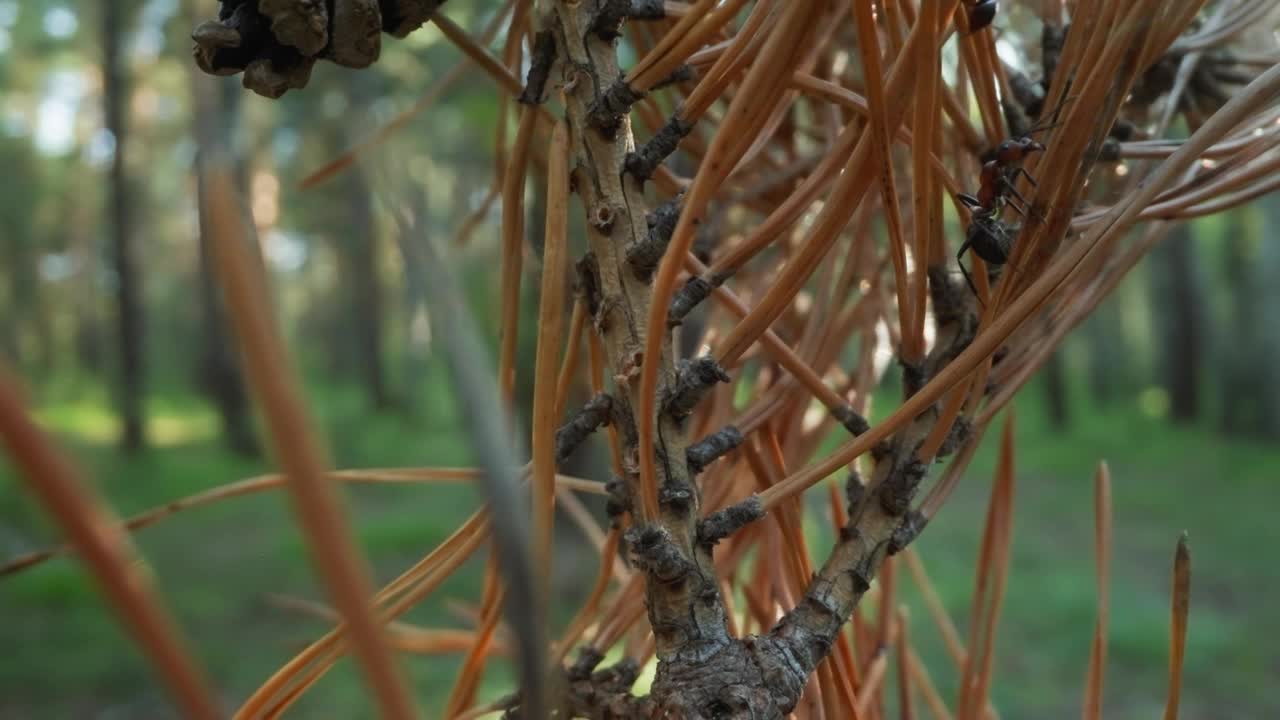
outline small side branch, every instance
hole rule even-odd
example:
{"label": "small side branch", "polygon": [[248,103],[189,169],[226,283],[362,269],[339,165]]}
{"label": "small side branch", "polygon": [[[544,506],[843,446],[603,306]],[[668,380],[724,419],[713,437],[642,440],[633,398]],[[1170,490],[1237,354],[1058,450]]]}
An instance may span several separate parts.
{"label": "small side branch", "polygon": [[544,101],[545,87],[555,60],[556,50],[555,34],[549,30],[542,30],[535,34],[530,68],[527,75],[525,87],[519,98],[520,103],[528,105],[537,105]]}
{"label": "small side branch", "polygon": [[597,429],[610,423],[614,404],[611,396],[605,393],[601,393],[588,402],[567,422],[556,431],[555,438],[557,465],[565,462],[578,446]]}
{"label": "small side branch", "polygon": [[610,519],[612,526],[621,527],[622,516],[632,510],[632,498],[630,490],[630,485],[618,476],[612,476],[606,483],[605,488],[607,495],[607,499],[605,508],[606,514]]}
{"label": "small side branch", "polygon": [[743,437],[737,426],[729,425],[688,447],[686,454],[686,462],[690,473],[699,473],[716,460],[739,446],[743,441]]}
{"label": "small side branch", "polygon": [[684,359],[677,362],[676,377],[664,404],[664,411],[674,418],[681,419],[690,415],[712,386],[719,382],[730,382],[730,377],[712,356],[702,356],[692,360]]}
{"label": "small side branch", "polygon": [[693,125],[683,120],[677,111],[646,144],[637,151],[628,154],[624,167],[633,176],[641,182],[648,180],[656,170],[677,148],[681,140],[691,132]]}
{"label": "small side branch", "polygon": [[680,325],[689,313],[712,293],[715,287],[712,283],[700,276],[693,276],[686,283],[675,295],[671,302],[668,313],[668,325],[672,327]]}
{"label": "small side branch", "polygon": [[637,278],[643,282],[648,282],[664,255],[679,217],[683,200],[682,196],[677,196],[663,203],[647,215],[648,234],[627,244],[625,251],[626,259]]}
{"label": "small side branch", "polygon": [[698,543],[705,546],[713,546],[721,540],[728,537],[747,525],[763,517],[766,511],[758,496],[753,495],[749,498],[708,515],[699,522],[697,530]]}
{"label": "small side branch", "polygon": [[665,10],[662,0],[603,0],[596,17],[591,26],[591,31],[604,41],[610,42],[619,37],[623,22],[628,19],[647,20],[657,20],[665,17]]}
{"label": "small side branch", "polygon": [[856,437],[864,433],[870,429],[870,423],[851,406],[846,404],[830,411],[832,415],[852,436]]}
{"label": "small side branch", "polygon": [[674,84],[692,81],[697,78],[696,70],[690,65],[686,63],[679,66],[666,77],[660,80],[652,86],[652,90],[658,90]]}
{"label": "small side branch", "polygon": [[605,137],[610,138],[614,137],[622,122],[623,117],[630,111],[632,105],[644,97],[646,93],[634,89],[626,82],[625,77],[620,77],[597,97],[588,110],[588,123]]}

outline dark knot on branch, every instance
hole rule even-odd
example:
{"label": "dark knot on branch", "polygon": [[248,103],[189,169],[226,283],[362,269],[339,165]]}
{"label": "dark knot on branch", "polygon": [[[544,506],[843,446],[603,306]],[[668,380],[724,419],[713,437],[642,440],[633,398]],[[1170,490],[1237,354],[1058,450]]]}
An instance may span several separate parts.
{"label": "dark knot on branch", "polygon": [[629,529],[625,535],[634,566],[660,582],[670,584],[683,580],[692,568],[690,561],[683,556],[667,528],[650,525]]}
{"label": "dark knot on branch", "polygon": [[623,514],[632,511],[632,497],[629,485],[622,478],[612,475],[605,485],[607,497],[605,509],[613,527],[620,527]]}
{"label": "dark knot on branch", "polygon": [[634,89],[626,81],[625,77],[620,77],[593,102],[588,110],[588,123],[605,137],[613,138],[620,126],[623,118],[635,103],[644,97],[646,93]]}
{"label": "dark knot on branch", "polygon": [[858,517],[858,511],[866,495],[866,486],[859,473],[856,469],[852,469],[846,478],[845,489],[847,508],[848,517]]}
{"label": "dark knot on branch", "polygon": [[906,513],[902,520],[891,533],[887,547],[888,555],[895,555],[907,547],[923,530],[928,520],[919,510],[911,510]]}
{"label": "dark knot on branch", "polygon": [[850,405],[847,404],[842,406],[835,408],[830,411],[832,415],[852,436],[856,437],[864,433],[870,429],[870,423],[862,416]]}
{"label": "dark knot on branch", "polygon": [[690,360],[685,358],[677,362],[676,377],[673,385],[668,392],[664,408],[667,414],[678,420],[689,416],[711,387],[718,382],[730,382],[730,377],[712,356],[706,355]]}
{"label": "dark knot on branch", "polygon": [[954,453],[968,441],[972,435],[974,429],[973,422],[965,416],[957,416],[947,435],[937,453],[937,458],[944,458]]}
{"label": "dark knot on branch", "polygon": [[636,277],[643,282],[647,282],[662,260],[679,218],[683,196],[676,196],[655,208],[647,217],[648,234],[627,244],[625,251],[626,259]]}
{"label": "dark knot on branch", "polygon": [[625,170],[642,183],[651,177],[659,165],[676,150],[681,140],[691,132],[693,125],[683,120],[678,110],[649,141],[637,151],[627,154],[624,166]]}
{"label": "dark knot on branch", "polygon": [[531,65],[527,74],[525,86],[519,98],[520,103],[528,105],[536,105],[543,102],[546,84],[555,60],[556,42],[554,33],[549,30],[543,30],[536,33],[532,49]]}
{"label": "dark knot on branch", "polygon": [[700,276],[692,276],[686,283],[674,296],[669,307],[667,324],[670,328],[680,325],[691,311],[711,294],[714,290],[715,285]]}
{"label": "dark knot on branch", "polygon": [[665,17],[665,9],[662,0],[602,0],[597,14],[591,25],[591,31],[604,41],[610,42],[620,36],[622,23],[627,19],[648,20],[661,19]]}
{"label": "dark knot on branch", "polygon": [[686,452],[686,461],[689,472],[693,474],[700,473],[713,462],[737,447],[743,442],[743,436],[736,426],[728,425],[700,441],[689,446]]}
{"label": "dark knot on branch", "polygon": [[557,465],[563,463],[583,441],[600,427],[610,424],[613,407],[612,397],[605,393],[600,393],[589,401],[568,421],[556,431],[555,437]]}
{"label": "dark knot on branch", "polygon": [[753,495],[744,500],[708,515],[699,522],[697,528],[697,539],[700,545],[709,547],[728,537],[747,525],[763,517],[766,511],[758,495]]}
{"label": "dark knot on branch", "polygon": [[914,456],[901,465],[893,468],[885,480],[879,494],[882,508],[887,514],[893,517],[901,516],[910,509],[910,504],[919,485],[927,473],[927,466]]}

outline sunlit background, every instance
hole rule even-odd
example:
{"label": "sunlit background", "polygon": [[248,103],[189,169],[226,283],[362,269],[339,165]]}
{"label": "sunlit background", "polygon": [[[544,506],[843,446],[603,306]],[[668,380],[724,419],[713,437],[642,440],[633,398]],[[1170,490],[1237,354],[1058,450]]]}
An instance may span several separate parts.
{"label": "sunlit background", "polygon": [[[387,166],[425,207],[429,230],[446,245],[491,339],[497,339],[494,254],[499,203],[489,202],[498,111],[494,84],[474,70],[355,169],[305,191],[298,181],[411,105],[461,57],[432,27],[385,45],[380,63],[365,72],[318,64],[308,88],[272,102],[240,90],[237,78],[207,78],[191,63],[189,29],[216,10],[212,0],[0,1],[0,261],[0,358],[24,381],[34,412],[124,515],[266,470],[225,332],[210,306],[214,286],[202,257],[195,171],[202,133],[235,151],[238,181],[273,277],[276,304],[334,463],[341,467],[468,464],[448,377],[412,276],[405,275],[401,242],[388,215]],[[1064,717],[1078,712],[1094,617],[1092,473],[1099,459],[1110,461],[1114,480],[1116,533],[1111,655],[1105,707],[1111,717],[1153,717],[1164,700],[1170,563],[1178,533],[1189,530],[1195,569],[1183,717],[1280,717],[1279,574],[1272,559],[1280,463],[1280,198],[1271,197],[1229,214],[1193,222],[1174,233],[1066,345],[1017,403],[1020,438],[1014,558],[998,644],[993,699],[1004,717]],[[285,499],[262,494],[180,514],[137,535],[163,590],[230,708],[328,625],[281,598],[323,599]],[[151,718],[174,711],[74,560],[58,559],[0,583],[0,718]],[[383,580],[441,541],[478,502],[467,486],[354,487],[349,494],[361,541]],[[962,632],[992,462],[989,446],[918,546]],[[7,465],[0,464],[0,562],[59,540]],[[370,712],[364,686],[346,663],[296,705],[294,717],[366,717]],[[470,627],[483,569],[477,560],[408,618],[430,627]],[[405,660],[425,708],[438,712],[457,671],[457,656],[411,656]],[[588,552],[567,528],[557,580],[565,616],[594,577]],[[124,131],[107,128],[107,7],[117,12]],[[943,689],[954,695],[956,677],[922,605],[914,603],[911,629]],[[117,248],[123,237],[136,272],[126,280],[138,299],[135,332],[122,331]],[[123,450],[121,411],[137,399],[144,433],[138,450]],[[450,3],[449,16],[474,33],[489,19],[486,3]],[[484,683],[490,696],[511,688],[501,665]],[[132,384],[125,382],[123,345],[137,350]],[[523,337],[521,378],[531,370],[533,337]],[[588,456],[577,471],[601,479],[600,466]],[[123,160],[124,185],[115,186],[111,168]],[[809,528],[819,548],[829,530]],[[537,283],[525,282],[531,312]]]}

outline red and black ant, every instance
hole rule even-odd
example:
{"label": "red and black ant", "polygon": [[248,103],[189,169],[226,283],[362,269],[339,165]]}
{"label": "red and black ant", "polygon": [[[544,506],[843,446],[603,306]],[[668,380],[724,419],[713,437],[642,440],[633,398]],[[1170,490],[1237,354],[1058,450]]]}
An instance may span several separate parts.
{"label": "red and black ant", "polygon": [[1007,262],[1013,242],[1013,230],[998,219],[1005,205],[1012,207],[1021,215],[1025,215],[1027,202],[1013,184],[1021,173],[1034,187],[1035,179],[1020,165],[1031,153],[1044,151],[1044,145],[1026,136],[1003,141],[997,148],[992,159],[984,163],[980,177],[980,186],[976,196],[965,193],[958,194],[957,199],[972,211],[966,236],[957,253],[957,262],[971,289],[977,296],[977,290],[963,262],[963,254],[971,248],[977,256],[992,265],[1002,265]]}
{"label": "red and black ant", "polygon": [[[1028,202],[1014,186],[1020,174],[1033,186],[1037,185],[1035,180],[1022,164],[1031,154],[1045,151],[1045,146],[1031,137],[1035,133],[1041,132],[1056,126],[1056,121],[1049,124],[1035,127],[1016,137],[1005,140],[989,153],[980,173],[980,185],[976,196],[965,193],[957,194],[957,200],[971,210],[970,223],[966,231],[966,236],[957,253],[957,263],[976,297],[977,290],[963,262],[963,253],[972,248],[975,254],[989,264],[997,266],[1005,264],[1008,260],[1017,228],[1001,222],[998,218],[1006,205],[1025,217]],[[1065,98],[1048,116],[1055,119],[1066,100]]]}

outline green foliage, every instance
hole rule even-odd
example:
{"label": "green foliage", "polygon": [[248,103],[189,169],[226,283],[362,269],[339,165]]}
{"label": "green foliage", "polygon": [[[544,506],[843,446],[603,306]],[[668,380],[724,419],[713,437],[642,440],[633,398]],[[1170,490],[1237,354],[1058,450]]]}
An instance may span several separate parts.
{"label": "green foliage", "polygon": [[[1242,441],[1224,442],[1203,428],[1172,428],[1136,407],[1097,409],[1079,391],[1071,398],[1083,419],[1065,434],[1049,428],[1034,400],[1020,403],[1018,523],[1006,607],[998,638],[996,702],[1011,717],[1070,715],[1077,710],[1094,611],[1091,478],[1096,458],[1107,458],[1113,471],[1116,533],[1108,710],[1118,717],[1140,716],[1159,705],[1165,673],[1169,563],[1177,531],[1189,530],[1196,563],[1187,669],[1188,717],[1224,702],[1253,718],[1280,710],[1269,679],[1275,652],[1250,638],[1273,636],[1280,626],[1266,599],[1280,593],[1268,556],[1255,550],[1259,527],[1268,524],[1276,458],[1274,447]],[[323,633],[328,624],[269,604],[272,592],[323,601],[285,496],[276,491],[188,511],[135,535],[166,596],[227,697],[241,699],[299,647]],[[73,717],[87,703],[98,708],[160,702],[148,671],[72,559],[59,559],[0,583],[0,616],[22,620],[0,624],[0,645],[25,649],[0,658],[1,716]],[[132,460],[119,456],[86,418],[108,417],[101,392],[76,396],[65,391],[41,409],[42,422],[56,431],[122,512],[128,513],[264,471],[267,465],[227,455],[206,429]],[[466,464],[465,445],[453,427],[447,379],[431,362],[415,416],[369,416],[357,387],[310,384],[310,396],[338,466]],[[464,485],[348,486],[347,495],[362,545],[383,582],[442,540],[478,503],[473,489]],[[977,458],[952,502],[918,542],[920,550],[962,634],[994,454],[991,446]],[[365,690],[351,664],[344,662],[299,704],[299,717],[356,716],[368,708]],[[34,545],[55,540],[6,470],[0,478],[0,527]],[[900,586],[912,607],[912,633],[942,689],[954,693],[955,673],[906,573]],[[445,599],[478,597],[481,565],[474,561],[409,619],[433,627],[466,627]],[[456,657],[410,658],[407,666],[429,712],[443,702],[456,672]],[[190,397],[175,395],[153,402],[154,418],[204,428],[209,411]],[[594,562],[571,562],[575,588],[590,584]],[[509,669],[502,662],[484,684],[493,693],[509,686]],[[809,527],[811,547],[825,548],[827,529]],[[1187,501],[1212,491],[1215,503]]]}

